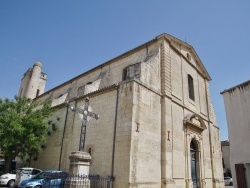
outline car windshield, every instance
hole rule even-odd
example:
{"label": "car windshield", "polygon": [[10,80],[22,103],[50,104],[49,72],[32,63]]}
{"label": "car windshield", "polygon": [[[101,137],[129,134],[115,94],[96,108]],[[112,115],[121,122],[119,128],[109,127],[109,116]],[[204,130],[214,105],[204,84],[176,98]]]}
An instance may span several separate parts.
{"label": "car windshield", "polygon": [[44,179],[44,174],[45,173],[41,172],[33,177],[36,179]]}

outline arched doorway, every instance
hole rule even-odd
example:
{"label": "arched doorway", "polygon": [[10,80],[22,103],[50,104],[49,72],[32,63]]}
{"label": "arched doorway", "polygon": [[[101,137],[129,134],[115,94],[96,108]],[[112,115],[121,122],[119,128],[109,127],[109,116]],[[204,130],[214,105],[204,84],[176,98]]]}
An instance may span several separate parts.
{"label": "arched doorway", "polygon": [[193,184],[193,188],[197,188],[198,186],[198,170],[199,172],[198,166],[199,168],[198,163],[198,155],[197,153],[198,149],[194,141],[192,140],[190,144],[190,151],[191,167],[191,176]]}
{"label": "arched doorway", "polygon": [[188,166],[187,165],[188,172],[187,170],[186,178],[188,179],[187,183],[188,183],[187,187],[200,188],[201,188],[203,184],[201,180],[204,179],[202,171],[203,168],[204,170],[203,161],[203,153],[201,152],[203,149],[202,132],[206,129],[207,129],[205,122],[203,120],[199,115],[195,114],[189,114],[185,116],[183,120],[186,131],[186,141],[187,147],[189,150],[186,157]]}

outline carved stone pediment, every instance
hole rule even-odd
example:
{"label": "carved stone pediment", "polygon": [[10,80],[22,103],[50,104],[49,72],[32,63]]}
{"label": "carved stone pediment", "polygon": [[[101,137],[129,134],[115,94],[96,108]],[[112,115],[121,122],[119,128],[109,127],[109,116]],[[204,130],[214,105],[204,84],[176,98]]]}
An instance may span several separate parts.
{"label": "carved stone pediment", "polygon": [[204,122],[200,116],[196,114],[188,114],[188,115],[184,117],[183,122],[184,122],[184,126],[187,126],[185,127],[193,130],[197,132],[201,132],[207,128]]}

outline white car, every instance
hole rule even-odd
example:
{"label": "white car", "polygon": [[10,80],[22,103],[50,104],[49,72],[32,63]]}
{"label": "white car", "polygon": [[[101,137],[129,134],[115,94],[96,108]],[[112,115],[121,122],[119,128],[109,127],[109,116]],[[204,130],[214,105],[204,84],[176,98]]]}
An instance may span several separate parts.
{"label": "white car", "polygon": [[2,185],[10,187],[14,187],[15,180],[16,176],[16,172],[12,172],[10,173],[4,174],[0,176],[0,185]]}
{"label": "white car", "polygon": [[224,181],[225,185],[228,185],[233,186],[233,181],[231,177],[224,177]]}

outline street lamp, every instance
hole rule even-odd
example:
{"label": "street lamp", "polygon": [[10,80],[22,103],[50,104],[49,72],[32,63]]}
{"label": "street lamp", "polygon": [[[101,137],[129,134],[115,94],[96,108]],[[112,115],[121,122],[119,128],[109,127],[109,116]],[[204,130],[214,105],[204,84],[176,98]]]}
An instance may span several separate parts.
{"label": "street lamp", "polygon": [[79,117],[82,121],[81,131],[80,138],[79,147],[79,151],[84,151],[85,142],[86,132],[86,126],[89,121],[93,118],[97,119],[96,120],[100,118],[101,117],[97,114],[93,112],[92,108],[89,104],[89,99],[87,96],[84,100],[84,103],[82,104],[76,109],[75,108],[71,106],[70,109],[73,111],[78,113]]}

